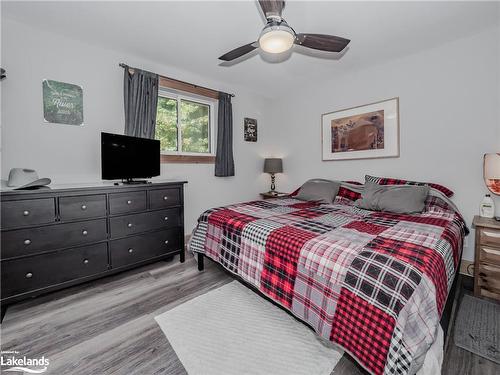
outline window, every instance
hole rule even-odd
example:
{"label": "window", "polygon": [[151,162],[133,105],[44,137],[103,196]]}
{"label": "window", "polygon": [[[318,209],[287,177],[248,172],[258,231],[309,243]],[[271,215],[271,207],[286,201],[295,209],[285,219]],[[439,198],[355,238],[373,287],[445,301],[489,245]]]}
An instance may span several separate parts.
{"label": "window", "polygon": [[214,136],[215,100],[206,99],[202,99],[194,95],[192,96],[173,91],[161,89],[159,93],[156,124],[155,138],[160,140],[162,153],[168,155],[205,156],[213,156],[215,152],[214,147]]}

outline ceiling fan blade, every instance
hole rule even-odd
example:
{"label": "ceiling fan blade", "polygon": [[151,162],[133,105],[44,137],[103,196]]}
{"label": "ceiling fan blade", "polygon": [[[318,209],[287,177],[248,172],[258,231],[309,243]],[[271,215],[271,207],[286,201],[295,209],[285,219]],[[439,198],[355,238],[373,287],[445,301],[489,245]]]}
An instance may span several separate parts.
{"label": "ceiling fan blade", "polygon": [[320,34],[316,34],[300,33],[296,35],[296,40],[295,44],[314,49],[319,50],[331,52],[341,52],[350,42],[351,40],[340,37],[330,35]]}
{"label": "ceiling fan blade", "polygon": [[219,57],[219,60],[227,61],[231,61],[248,53],[256,49],[257,47],[256,42],[253,42],[246,45],[244,45],[233,50]]}
{"label": "ceiling fan blade", "polygon": [[279,0],[259,0],[259,4],[266,18],[268,18],[271,16],[276,16],[281,17],[282,12],[285,5],[285,1]]}

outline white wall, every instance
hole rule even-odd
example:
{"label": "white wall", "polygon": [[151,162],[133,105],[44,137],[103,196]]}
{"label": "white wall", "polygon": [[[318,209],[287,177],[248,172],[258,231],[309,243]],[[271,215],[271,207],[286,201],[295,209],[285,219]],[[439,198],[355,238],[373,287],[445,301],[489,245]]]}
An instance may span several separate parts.
{"label": "white wall", "polygon": [[[285,174],[279,176],[278,187],[282,190],[292,190],[308,178],[318,177],[364,181],[364,175],[388,176],[440,183],[454,190],[456,202],[470,226],[473,215],[478,214],[478,206],[486,190],[482,176],[482,154],[499,150],[499,55],[500,41],[498,28],[443,46],[337,79],[325,77],[324,81],[285,95],[275,106],[272,123],[279,125],[274,129],[274,155],[285,157],[284,164]],[[393,97],[400,97],[400,142],[401,152],[399,158],[345,161],[321,161],[321,114]],[[473,239],[471,235],[463,259],[473,259]],[[500,200],[497,198],[497,212],[500,207]]]}
{"label": "white wall", "polygon": [[[49,177],[56,183],[100,181],[100,131],[123,134],[123,69],[117,66],[121,62],[191,82],[237,94],[233,99],[234,133],[234,154],[237,176],[229,178],[215,178],[213,164],[204,165],[162,164],[161,178],[185,179],[189,182],[185,189],[185,220],[187,232],[194,228],[198,216],[204,209],[243,200],[257,199],[258,193],[267,187],[268,177],[262,174],[262,157],[266,155],[266,148],[263,140],[270,139],[267,111],[268,107],[267,101],[241,88],[219,82],[211,82],[194,74],[171,68],[166,64],[156,63],[120,52],[104,49],[30,27],[24,24],[2,18],[2,67],[6,68],[9,77],[1,82],[2,96],[2,153],[1,157],[2,179],[6,179],[11,167],[35,168],[40,176]],[[84,90],[84,127],[44,123],[42,109],[42,82],[44,78],[82,85]],[[243,117],[252,117],[258,120],[259,141],[255,143],[243,142]]]}
{"label": "white wall", "polygon": [[[253,94],[240,87],[208,80],[197,75],[115,51],[104,49],[30,27],[4,18],[2,22],[2,65],[8,70],[8,78],[1,83],[2,95],[2,178],[6,178],[10,167],[30,167],[60,183],[78,181],[98,181],[100,177],[99,133],[103,131],[123,133],[122,69],[116,65],[122,62],[188,81],[234,93],[234,141],[236,176],[232,178],[214,178],[212,165],[162,164],[162,177],[186,179],[186,231],[192,230],[200,212],[210,207],[256,198],[258,192],[268,189],[268,176],[261,173],[262,156],[285,156],[285,173],[278,175],[277,186],[279,190],[291,190],[310,177],[363,180],[364,173],[438,182],[450,187],[456,192],[455,201],[463,213],[469,225],[486,190],[482,178],[482,153],[500,151],[500,50],[499,30],[495,29],[430,50],[334,80],[327,77],[321,82],[297,89],[271,101]],[[401,144],[401,157],[396,159],[321,162],[320,114],[388,98],[400,96]],[[45,78],[80,84],[84,87],[84,106],[85,126],[79,127],[42,123],[41,81]],[[257,117],[259,126],[259,143],[243,142],[242,127],[243,117]],[[464,259],[473,259],[473,237],[469,239]],[[500,198],[496,209],[500,212]]]}

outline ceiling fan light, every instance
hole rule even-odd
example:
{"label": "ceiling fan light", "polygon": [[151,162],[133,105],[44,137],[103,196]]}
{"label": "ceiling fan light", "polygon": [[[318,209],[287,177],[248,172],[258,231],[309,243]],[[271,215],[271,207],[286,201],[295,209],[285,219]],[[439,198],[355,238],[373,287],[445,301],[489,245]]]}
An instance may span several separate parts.
{"label": "ceiling fan light", "polygon": [[284,52],[290,49],[293,45],[295,40],[295,36],[293,32],[289,27],[283,26],[271,26],[264,29],[259,38],[259,42],[260,48],[266,52],[275,54]]}

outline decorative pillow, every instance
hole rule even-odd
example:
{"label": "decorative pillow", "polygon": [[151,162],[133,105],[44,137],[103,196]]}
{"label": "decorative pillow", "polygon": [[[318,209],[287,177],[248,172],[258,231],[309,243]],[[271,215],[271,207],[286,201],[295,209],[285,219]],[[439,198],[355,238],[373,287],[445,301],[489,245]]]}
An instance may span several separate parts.
{"label": "decorative pillow", "polygon": [[297,199],[309,201],[319,201],[323,203],[332,203],[339,189],[340,184],[334,181],[322,179],[311,179],[302,185],[299,191],[295,197]]}
{"label": "decorative pillow", "polygon": [[412,181],[400,179],[391,178],[373,177],[375,176],[365,175],[365,182],[373,182],[379,185],[405,185],[424,186],[428,186],[433,188],[439,191],[445,195],[450,198],[454,195],[454,192],[444,186],[438,184],[421,182]]}
{"label": "decorative pillow", "polygon": [[340,197],[348,199],[352,201],[356,201],[356,200],[361,198],[361,193],[357,192],[356,192],[345,187],[341,186],[338,191],[337,196]]}
{"label": "decorative pillow", "polygon": [[383,211],[402,214],[406,214],[422,212],[425,207],[425,202],[429,192],[430,186],[400,185],[394,186],[386,185],[382,185],[372,182],[366,182],[361,199],[357,200],[355,204],[357,207],[369,210]]}

